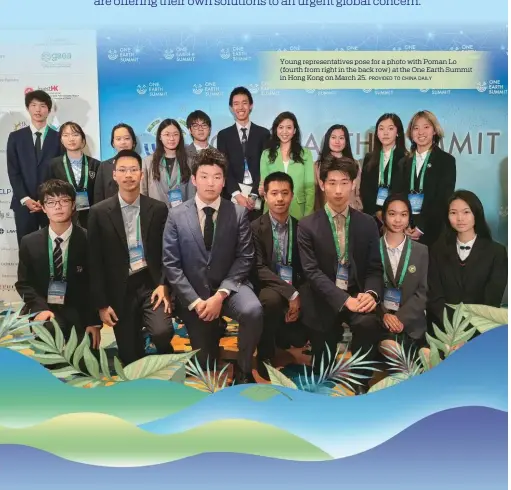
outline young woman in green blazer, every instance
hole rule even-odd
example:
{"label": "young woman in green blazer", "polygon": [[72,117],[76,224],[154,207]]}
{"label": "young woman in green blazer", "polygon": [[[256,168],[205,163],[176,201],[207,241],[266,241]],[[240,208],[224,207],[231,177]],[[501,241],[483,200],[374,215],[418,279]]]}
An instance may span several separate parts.
{"label": "young woman in green blazer", "polygon": [[[314,166],[311,150],[302,147],[300,129],[295,115],[290,112],[283,112],[274,120],[271,131],[271,136],[267,149],[261,154],[260,172],[261,176],[259,192],[262,197],[264,193],[262,187],[265,179],[269,174],[279,171],[284,172],[292,177],[294,186],[294,197],[290,207],[290,214],[298,220],[314,212],[315,193]],[[269,208],[265,204],[265,212]]]}

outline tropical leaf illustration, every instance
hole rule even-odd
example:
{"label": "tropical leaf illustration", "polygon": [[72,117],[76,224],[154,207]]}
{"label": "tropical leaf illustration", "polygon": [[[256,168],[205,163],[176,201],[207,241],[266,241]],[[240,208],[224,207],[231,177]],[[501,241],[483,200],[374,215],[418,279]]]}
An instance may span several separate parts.
{"label": "tropical leaf illustration", "polygon": [[[461,304],[460,306],[463,316],[470,316],[471,320],[470,321],[471,325],[477,329],[481,333],[483,333],[497,327],[508,324],[508,308],[500,308],[484,305],[471,305]],[[459,305],[447,305],[455,309]]]}
{"label": "tropical leaf illustration", "polygon": [[297,385],[290,379],[286,376],[279,370],[270,365],[265,363],[270,379],[271,384],[275,386],[280,386],[293,389],[298,389]]}
{"label": "tropical leaf illustration", "polygon": [[270,399],[280,394],[291,400],[293,399],[289,395],[281,391],[270,385],[265,384],[261,385],[250,386],[239,394],[250,399],[257,402],[262,402]]}
{"label": "tropical leaf illustration", "polygon": [[0,316],[0,347],[6,347],[15,350],[23,350],[30,347],[29,340],[34,338],[32,331],[30,329],[30,325],[41,325],[43,322],[35,322],[33,319],[35,314],[22,315],[21,312],[23,308],[23,304],[16,311],[10,307],[6,310],[3,310]]}
{"label": "tropical leaf illustration", "polygon": [[376,383],[369,388],[368,393],[372,393],[398,384],[410,378],[405,375],[397,374],[392,376],[389,376]]}
{"label": "tropical leaf illustration", "polygon": [[200,390],[210,393],[214,393],[223,389],[228,385],[228,375],[227,370],[230,364],[226,364],[217,375],[217,365],[215,360],[212,371],[209,367],[209,356],[208,359],[206,372],[202,369],[196,356],[192,359],[187,359],[186,370],[188,374],[192,379],[186,383]]}
{"label": "tropical leaf illustration", "polygon": [[407,379],[422,373],[421,368],[418,362],[416,349],[414,351],[411,347],[407,353],[404,347],[404,344],[395,341],[386,345],[382,345],[382,351],[387,360],[388,369],[392,376],[398,375]]}

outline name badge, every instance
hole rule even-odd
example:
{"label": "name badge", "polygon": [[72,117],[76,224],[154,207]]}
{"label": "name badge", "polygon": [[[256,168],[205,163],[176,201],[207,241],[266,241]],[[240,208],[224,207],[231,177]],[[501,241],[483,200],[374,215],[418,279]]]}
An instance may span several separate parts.
{"label": "name badge", "polygon": [[90,205],[87,191],[78,191],[76,194],[76,207],[77,211],[85,210],[90,208]]}
{"label": "name badge", "polygon": [[395,288],[385,288],[384,293],[384,299],[383,303],[385,308],[390,311],[398,311],[401,303],[401,299],[402,295],[400,290]]}
{"label": "name badge", "polygon": [[352,341],[353,335],[349,326],[344,326],[343,329],[343,333],[342,340],[344,343],[348,343]]}
{"label": "name badge", "polygon": [[181,189],[174,189],[168,191],[168,199],[172,208],[176,207],[181,204],[182,204],[183,201]]}
{"label": "name badge", "polygon": [[424,199],[424,194],[422,193],[420,194],[409,194],[408,196],[411,206],[412,210],[412,214],[420,214],[422,207]]}
{"label": "name badge", "polygon": [[278,274],[281,279],[287,283],[291,285],[292,285],[293,271],[292,266],[290,266],[278,264],[277,267]]}
{"label": "name badge", "polygon": [[48,291],[47,304],[63,305],[64,304],[67,287],[67,283],[62,281],[54,281],[50,280]]}
{"label": "name badge", "polygon": [[345,291],[349,290],[348,289],[349,270],[346,264],[341,264],[339,263],[338,265],[336,277],[336,286],[341,289]]}
{"label": "name badge", "polygon": [[389,194],[389,189],[386,187],[379,187],[378,190],[376,202],[376,205],[380,206],[384,206],[383,205]]}
{"label": "name badge", "polygon": [[148,265],[146,262],[143,255],[143,249],[141,245],[139,245],[129,249],[130,266],[131,272],[135,272],[144,268]]}

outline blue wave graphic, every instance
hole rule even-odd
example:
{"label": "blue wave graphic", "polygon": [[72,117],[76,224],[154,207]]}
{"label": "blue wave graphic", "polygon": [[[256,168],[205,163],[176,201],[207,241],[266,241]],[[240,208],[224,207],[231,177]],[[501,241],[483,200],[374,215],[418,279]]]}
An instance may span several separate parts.
{"label": "blue wave graphic", "polygon": [[[380,446],[355,456],[332,461],[303,463],[228,453],[205,454],[171,463],[148,467],[130,468],[106,468],[69,462],[47,453],[23,446],[0,445],[0,469],[2,476],[2,487],[11,490],[69,488],[76,490],[95,488],[108,488],[137,489],[145,487],[156,489],[180,488],[189,489],[201,488],[229,490],[271,488],[302,490],[314,488],[336,489],[343,488],[366,489],[381,488],[425,490],[437,489],[490,490],[503,490],[507,488],[507,413],[498,410],[480,407],[465,407],[437,413],[420,421]],[[29,464],[31,471],[24,471]]]}

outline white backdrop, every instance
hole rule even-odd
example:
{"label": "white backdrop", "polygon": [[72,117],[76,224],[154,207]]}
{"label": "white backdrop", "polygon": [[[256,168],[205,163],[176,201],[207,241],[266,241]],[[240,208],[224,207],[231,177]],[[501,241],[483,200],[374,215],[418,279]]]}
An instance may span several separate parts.
{"label": "white backdrop", "polygon": [[29,117],[24,105],[24,96],[27,91],[42,89],[49,93],[53,101],[53,107],[48,122],[57,129],[64,122],[73,120],[82,126],[87,136],[88,146],[86,151],[89,155],[99,158],[100,148],[97,66],[96,35],[95,31],[32,31],[17,31],[14,40],[11,31],[0,32],[0,300],[5,302],[16,301],[20,299],[14,287],[17,275],[18,251],[13,214],[10,208],[12,192],[7,173],[6,150],[7,139],[10,132],[29,124]]}

